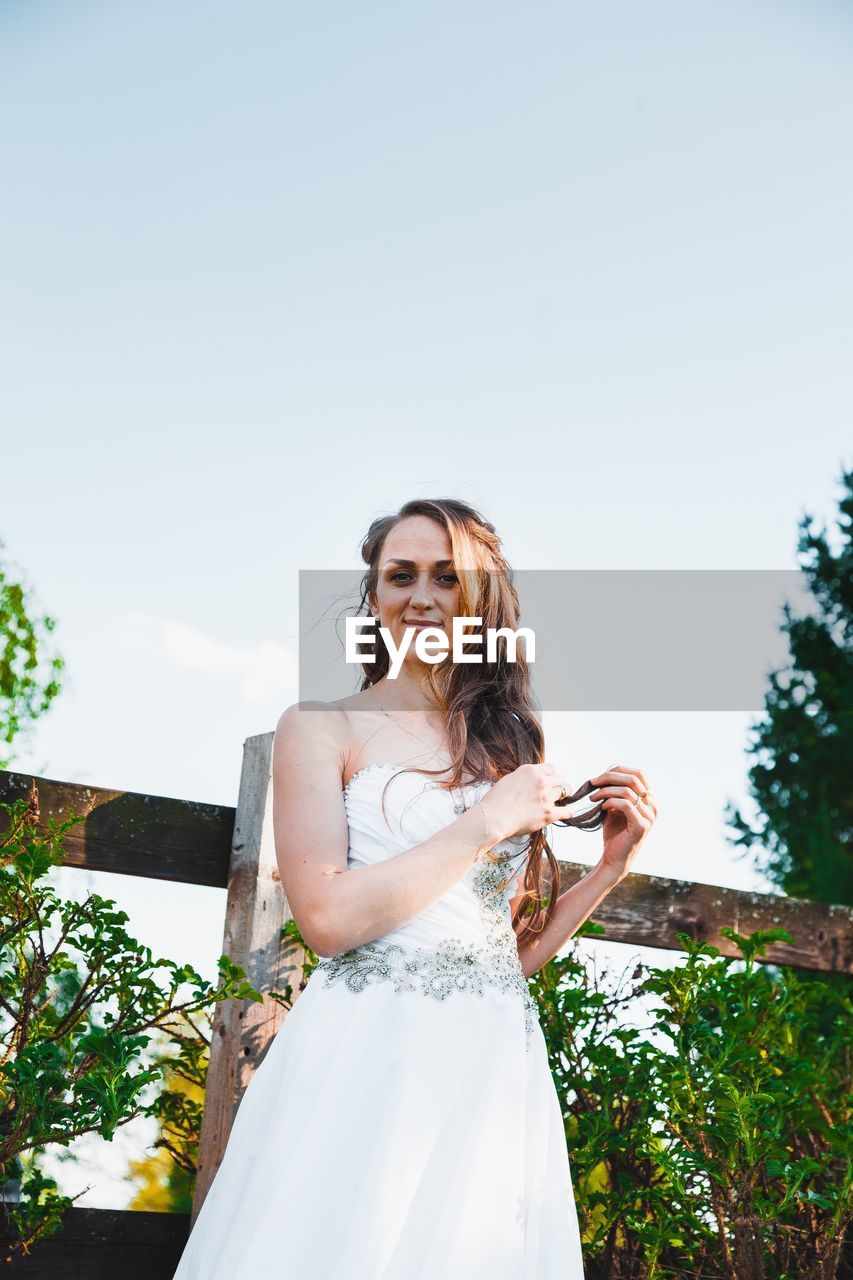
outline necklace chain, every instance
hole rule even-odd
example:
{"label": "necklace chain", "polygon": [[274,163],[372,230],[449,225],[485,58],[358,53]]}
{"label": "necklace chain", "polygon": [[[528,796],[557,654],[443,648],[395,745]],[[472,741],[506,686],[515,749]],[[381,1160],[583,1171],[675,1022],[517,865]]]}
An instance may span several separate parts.
{"label": "necklace chain", "polygon": [[[382,705],[375,690],[375,686],[371,685],[370,688],[378,707],[392,723],[396,723],[391,715]],[[429,745],[425,739],[409,730],[405,725],[401,725],[409,735],[415,738],[425,745]],[[434,755],[434,748],[431,753]]]}
{"label": "necklace chain", "polygon": [[[379,708],[392,723],[397,723],[386,709],[382,705],[375,690],[375,686],[371,684],[370,689]],[[466,812],[467,806],[464,801],[464,791],[461,791],[459,800],[454,802],[454,808],[457,813]],[[405,731],[425,745],[430,745],[419,735],[415,734],[402,725]],[[434,749],[432,749],[432,754],[435,754]]]}
{"label": "necklace chain", "polygon": [[[459,791],[458,797],[454,796],[455,788],[450,790],[454,811],[459,816],[467,812],[469,807],[466,802],[464,785]],[[394,723],[393,719],[380,702],[374,685],[370,685],[370,690],[380,710]],[[485,837],[488,841],[489,829],[487,816],[481,801],[477,801],[483,813]],[[426,745],[426,740],[406,729],[408,733]],[[495,856],[490,848],[486,852],[487,857],[494,860]]]}

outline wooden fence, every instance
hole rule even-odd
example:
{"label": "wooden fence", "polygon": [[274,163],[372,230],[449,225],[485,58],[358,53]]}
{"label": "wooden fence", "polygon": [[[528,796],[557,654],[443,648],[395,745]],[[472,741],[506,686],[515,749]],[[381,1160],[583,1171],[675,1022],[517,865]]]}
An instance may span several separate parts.
{"label": "wooden fence", "polygon": [[[42,823],[67,818],[72,811],[88,815],[65,836],[65,865],[155,879],[219,887],[227,890],[222,951],[244,968],[252,985],[264,994],[291,985],[298,999],[306,953],[281,933],[290,915],[279,881],[272,830],[271,763],[273,732],[246,739],[237,808],[105,789],[0,771],[0,801],[27,796],[32,780],[37,783]],[[187,1215],[71,1208],[60,1232],[11,1264],[7,1273],[46,1280],[115,1280],[170,1280],[189,1232],[220,1163],[242,1094],[287,1013],[280,1003],[229,1000],[216,1007],[208,1072],[193,1213]],[[770,947],[764,960],[806,969],[850,973],[853,966],[853,912],[850,908],[632,873],[596,909],[593,918],[605,927],[607,941],[679,950],[678,932],[713,942],[725,956],[740,953],[718,930],[726,925],[743,934],[782,925],[795,941]],[[561,862],[561,889],[569,887],[589,871],[585,864]]]}

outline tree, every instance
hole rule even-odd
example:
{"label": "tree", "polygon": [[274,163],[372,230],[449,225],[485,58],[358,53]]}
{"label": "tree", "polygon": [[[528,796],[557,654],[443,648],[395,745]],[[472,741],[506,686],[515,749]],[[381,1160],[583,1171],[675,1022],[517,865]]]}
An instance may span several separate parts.
{"label": "tree", "polygon": [[[32,610],[25,587],[11,577],[4,565],[0,562],[0,743],[10,744],[23,728],[43,713],[62,689],[57,677],[64,667],[64,658],[47,651],[46,638],[55,628],[55,619],[49,616],[30,618]],[[10,758],[0,758],[0,769],[9,768]],[[0,550],[5,546],[0,539]]]}
{"label": "tree", "polygon": [[771,673],[763,720],[753,727],[755,738],[747,753],[754,759],[748,775],[751,795],[763,817],[754,829],[730,803],[725,818],[738,834],[728,842],[745,850],[758,849],[760,867],[773,883],[791,896],[848,905],[853,903],[850,844],[853,827],[853,789],[850,785],[851,735],[851,699],[853,676],[851,601],[853,597],[851,530],[853,523],[853,471],[843,471],[841,479],[845,491],[839,505],[839,549],[833,552],[825,530],[814,532],[808,514],[801,521],[798,554],[817,608],[815,614],[795,618],[788,602],[783,605],[791,659],[790,670]]}

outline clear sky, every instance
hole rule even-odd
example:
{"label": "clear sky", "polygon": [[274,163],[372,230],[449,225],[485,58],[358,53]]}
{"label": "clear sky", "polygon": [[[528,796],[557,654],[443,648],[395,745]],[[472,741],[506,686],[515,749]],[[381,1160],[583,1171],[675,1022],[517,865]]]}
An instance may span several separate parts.
{"label": "clear sky", "polygon": [[[369,520],[414,496],[462,496],[497,524],[511,564],[521,569],[794,569],[799,516],[834,523],[853,410],[853,170],[851,164],[853,8],[841,3],[472,3],[144,4],[5,0],[0,10],[1,201],[0,418],[5,460],[0,536],[42,610],[57,618],[56,644],[68,663],[66,689],[11,767],[56,778],[233,805],[245,737],[270,730],[296,694],[298,570],[354,567]],[[723,805],[744,799],[748,712],[547,715],[550,758],[576,782],[620,759],[643,768],[654,784],[661,813],[634,870],[765,890],[770,886],[725,843]],[[211,979],[221,946],[224,892],[63,871],[62,889],[116,897],[154,953],[192,962]],[[139,1128],[61,1175],[71,1191],[94,1184],[79,1204],[123,1205],[125,1159],[146,1145]],[[558,831],[557,855],[592,862],[598,837]],[[625,613],[624,663],[631,664],[631,616]]]}

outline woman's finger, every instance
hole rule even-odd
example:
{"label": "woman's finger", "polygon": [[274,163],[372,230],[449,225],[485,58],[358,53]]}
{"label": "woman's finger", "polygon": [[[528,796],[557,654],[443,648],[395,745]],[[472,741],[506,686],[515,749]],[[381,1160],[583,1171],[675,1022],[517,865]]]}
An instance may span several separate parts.
{"label": "woman's finger", "polygon": [[606,779],[624,781],[626,777],[633,776],[639,779],[642,784],[641,790],[651,791],[651,787],[645,776],[641,770],[629,766],[619,765],[613,765],[602,774],[590,779],[593,783]]}
{"label": "woman's finger", "polygon": [[648,787],[638,778],[629,774],[613,773],[611,782],[605,781],[610,775],[600,775],[604,780],[602,785],[595,788],[589,795],[593,797],[606,792],[616,794],[630,791],[638,796],[645,798],[650,793]]}
{"label": "woman's finger", "polygon": [[610,797],[602,802],[602,807],[609,812],[616,809],[628,815],[629,821],[632,815],[643,830],[650,828],[654,819],[648,806],[641,800],[637,802],[619,797]]}

